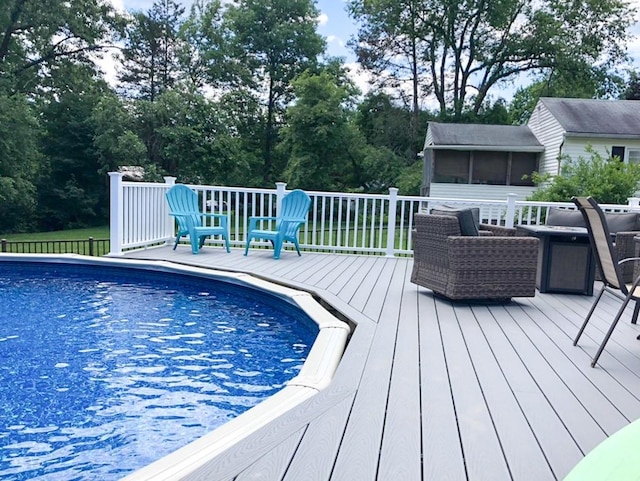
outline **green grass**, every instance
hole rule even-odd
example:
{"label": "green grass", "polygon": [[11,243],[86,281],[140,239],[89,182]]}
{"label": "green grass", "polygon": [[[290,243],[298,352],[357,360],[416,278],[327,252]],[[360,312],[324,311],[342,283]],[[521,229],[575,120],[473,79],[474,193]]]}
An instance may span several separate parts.
{"label": "green grass", "polygon": [[89,228],[47,232],[19,234],[0,234],[0,239],[5,239],[9,241],[31,241],[54,240],[83,240],[92,237],[95,239],[109,239],[109,229],[108,225],[103,227]]}

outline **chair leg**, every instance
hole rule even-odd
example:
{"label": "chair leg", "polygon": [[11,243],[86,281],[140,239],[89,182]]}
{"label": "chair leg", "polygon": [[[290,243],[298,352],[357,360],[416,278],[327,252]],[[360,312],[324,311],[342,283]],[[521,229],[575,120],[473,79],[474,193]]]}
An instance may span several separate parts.
{"label": "chair leg", "polygon": [[274,239],[276,240],[272,241],[274,245],[274,259],[279,259],[282,248],[283,242],[281,239]]}
{"label": "chair leg", "polygon": [[229,239],[227,234],[223,235],[223,236],[225,243],[226,250],[229,254],[230,250],[230,244]]}
{"label": "chair leg", "polygon": [[178,236],[176,236],[176,240],[173,247],[173,250],[176,250],[177,246],[179,242],[180,237]]}
{"label": "chair leg", "polygon": [[636,301],[635,304],[631,322],[632,324],[636,324],[637,322],[638,315],[640,312],[640,301]]}
{"label": "chair leg", "polygon": [[298,240],[296,239],[294,239],[294,244],[296,249],[299,256],[301,256],[301,254]]}
{"label": "chair leg", "polygon": [[612,333],[623,313],[629,302],[632,296],[628,294],[617,313],[598,350],[591,363],[591,367],[595,367],[596,364],[602,352]]}
{"label": "chair leg", "polygon": [[604,293],[606,287],[603,287],[592,305],[590,310],[586,317],[573,342],[573,345],[576,346],[590,319],[597,305]]}
{"label": "chair leg", "polygon": [[244,256],[247,256],[248,254],[251,238],[252,237],[247,237],[246,242]]}

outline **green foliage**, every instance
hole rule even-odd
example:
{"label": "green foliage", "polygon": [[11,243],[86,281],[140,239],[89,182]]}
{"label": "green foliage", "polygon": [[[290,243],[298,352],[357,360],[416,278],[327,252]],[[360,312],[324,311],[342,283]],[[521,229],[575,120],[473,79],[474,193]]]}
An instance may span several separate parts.
{"label": "green foliage", "polygon": [[293,82],[297,103],[287,110],[288,124],[283,133],[283,141],[279,149],[288,153],[289,162],[285,171],[286,181],[297,188],[341,190],[354,185],[362,168],[362,154],[358,151],[362,143],[357,131],[349,121],[350,112],[342,106],[349,100],[350,95],[349,88],[341,84],[330,71],[318,73],[305,72]]}
{"label": "green foliage", "polygon": [[7,232],[19,232],[31,228],[34,224],[34,217],[36,210],[36,189],[35,184],[39,176],[42,157],[39,148],[41,130],[32,108],[25,97],[20,95],[7,96],[0,94],[0,217],[3,230]]}
{"label": "green foliage", "polygon": [[561,158],[561,174],[549,180],[548,176],[534,175],[534,181],[539,187],[527,200],[540,201],[567,202],[574,196],[593,196],[599,203],[626,204],[629,197],[633,196],[640,186],[640,165],[623,163],[618,158],[605,158],[589,146],[585,149],[589,157],[585,158],[581,156],[576,160]]}

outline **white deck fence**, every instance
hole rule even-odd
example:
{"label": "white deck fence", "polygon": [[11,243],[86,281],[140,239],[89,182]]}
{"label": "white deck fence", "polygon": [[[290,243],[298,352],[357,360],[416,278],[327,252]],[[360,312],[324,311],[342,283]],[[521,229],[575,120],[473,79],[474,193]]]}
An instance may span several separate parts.
{"label": "white deck fence", "polygon": [[[299,238],[301,249],[319,252],[373,254],[391,256],[412,254],[413,214],[438,205],[479,207],[482,222],[511,227],[516,224],[542,224],[551,205],[575,209],[573,203],[559,203],[520,201],[512,193],[504,199],[488,200],[401,196],[396,188],[391,188],[389,194],[368,194],[307,191],[312,201],[307,223],[300,230]],[[121,173],[111,172],[110,180],[110,255],[121,255],[124,251],[137,248],[146,248],[173,242],[175,238],[174,219],[170,216],[165,194],[175,182],[176,178],[166,177],[164,183],[125,182]],[[275,189],[266,189],[196,185],[188,185],[198,193],[203,211],[227,214],[231,247],[244,247],[249,216],[275,216],[287,191],[285,183],[277,183]],[[631,198],[628,205],[601,205],[605,211],[614,212],[640,211],[640,198]],[[220,244],[221,239],[210,239],[209,243]]]}

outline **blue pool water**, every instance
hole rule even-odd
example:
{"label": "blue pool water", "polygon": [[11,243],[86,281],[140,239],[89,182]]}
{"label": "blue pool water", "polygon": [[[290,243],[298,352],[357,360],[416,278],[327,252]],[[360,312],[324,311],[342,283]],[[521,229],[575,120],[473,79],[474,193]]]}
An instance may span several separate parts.
{"label": "blue pool water", "polygon": [[56,264],[0,262],[0,480],[115,480],[163,456],[225,423],[281,389],[299,370],[317,333],[316,324],[283,300],[257,291],[210,280],[138,270]]}

